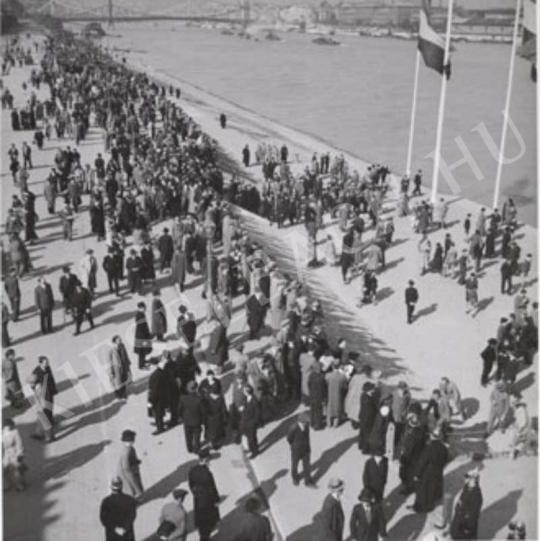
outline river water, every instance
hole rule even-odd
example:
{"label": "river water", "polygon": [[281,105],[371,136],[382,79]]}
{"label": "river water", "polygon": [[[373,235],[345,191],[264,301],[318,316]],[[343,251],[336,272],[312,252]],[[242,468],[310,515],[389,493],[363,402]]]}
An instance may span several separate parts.
{"label": "river water", "polygon": [[[281,123],[324,139],[336,146],[367,160],[385,162],[397,173],[405,169],[416,50],[416,42],[355,36],[338,36],[341,46],[320,46],[312,43],[313,34],[283,33],[281,41],[254,41],[221,34],[219,30],[187,27],[174,23],[156,23],[118,24],[112,32],[118,36],[109,42],[117,47],[135,51],[140,59],[157,70],[188,81],[226,99]],[[497,163],[483,130],[490,136],[496,148],[499,144],[511,48],[507,45],[458,43],[452,57],[453,71],[448,86],[442,156],[451,165],[464,156],[459,144],[468,149],[478,167],[462,165],[453,171],[461,194],[482,204],[491,205]],[[536,226],[536,86],[530,79],[530,64],[519,57],[516,62],[511,117],[519,133],[519,138],[509,129],[506,156],[513,158],[524,152],[520,158],[504,167],[502,195],[514,197],[527,223]],[[420,72],[413,169],[422,168],[428,185],[432,175],[432,159],[428,155],[434,148],[440,85],[439,75],[422,65]],[[441,191],[450,193],[450,186],[441,178]]]}

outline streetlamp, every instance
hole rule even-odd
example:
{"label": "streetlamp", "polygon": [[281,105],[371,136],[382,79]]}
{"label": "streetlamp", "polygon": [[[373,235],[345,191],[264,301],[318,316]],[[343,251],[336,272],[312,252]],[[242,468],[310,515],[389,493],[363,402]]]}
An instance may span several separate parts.
{"label": "streetlamp", "polygon": [[204,224],[204,230],[206,238],[207,244],[206,251],[207,257],[207,291],[212,292],[211,285],[211,275],[212,265],[211,258],[213,253],[213,249],[214,237],[216,229],[216,224],[211,219],[207,219]]}

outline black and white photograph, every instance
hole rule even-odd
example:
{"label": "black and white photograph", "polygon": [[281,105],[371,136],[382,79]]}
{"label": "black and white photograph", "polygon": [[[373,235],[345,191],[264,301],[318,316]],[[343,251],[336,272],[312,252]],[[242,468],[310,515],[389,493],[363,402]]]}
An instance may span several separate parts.
{"label": "black and white photograph", "polygon": [[538,179],[537,56],[538,0],[1,0],[0,214],[2,361],[2,539],[13,541],[421,541],[538,539]]}

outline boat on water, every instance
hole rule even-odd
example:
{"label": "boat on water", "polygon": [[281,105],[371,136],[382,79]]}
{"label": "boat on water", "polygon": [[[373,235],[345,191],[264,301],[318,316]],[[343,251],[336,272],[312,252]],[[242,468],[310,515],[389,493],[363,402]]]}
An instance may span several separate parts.
{"label": "boat on water", "polygon": [[221,32],[222,35],[226,35],[230,36],[234,35],[234,31],[228,28],[224,28],[226,29],[222,29]]}
{"label": "boat on water", "polygon": [[328,36],[319,36],[311,41],[314,42],[312,43],[319,45],[328,45],[335,46],[340,45],[340,42]]}

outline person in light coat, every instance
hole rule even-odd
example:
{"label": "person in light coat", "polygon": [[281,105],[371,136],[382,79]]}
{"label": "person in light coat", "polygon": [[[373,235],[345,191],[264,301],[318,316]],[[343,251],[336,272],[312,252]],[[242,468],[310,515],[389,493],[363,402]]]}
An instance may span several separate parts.
{"label": "person in light coat", "polygon": [[98,269],[98,264],[96,259],[93,254],[93,250],[89,249],[81,260],[79,265],[81,282],[90,292],[93,297],[94,293],[97,286],[97,281],[96,277]]}
{"label": "person in light coat", "polygon": [[132,381],[132,376],[130,367],[131,363],[126,348],[121,339],[117,334],[112,340],[113,343],[108,352],[108,375],[116,397],[120,399],[127,399],[127,385]]}
{"label": "person in light coat", "polygon": [[117,475],[121,480],[126,493],[137,499],[141,498],[144,491],[140,473],[140,465],[141,461],[138,458],[134,445],[136,433],[130,430],[124,430],[122,434],[121,440],[124,444],[123,448],[118,461],[117,470]]}
{"label": "person in light coat", "polygon": [[25,468],[23,460],[24,456],[24,450],[21,437],[12,419],[5,419],[2,434],[2,457],[4,477],[4,490],[9,490],[12,486],[18,491],[23,491],[26,485],[24,475]]}
{"label": "person in light coat", "polygon": [[442,377],[440,383],[439,388],[441,392],[446,398],[453,414],[457,413],[461,416],[463,421],[465,421],[465,413],[463,409],[460,392],[455,382],[450,381],[448,377]]}

